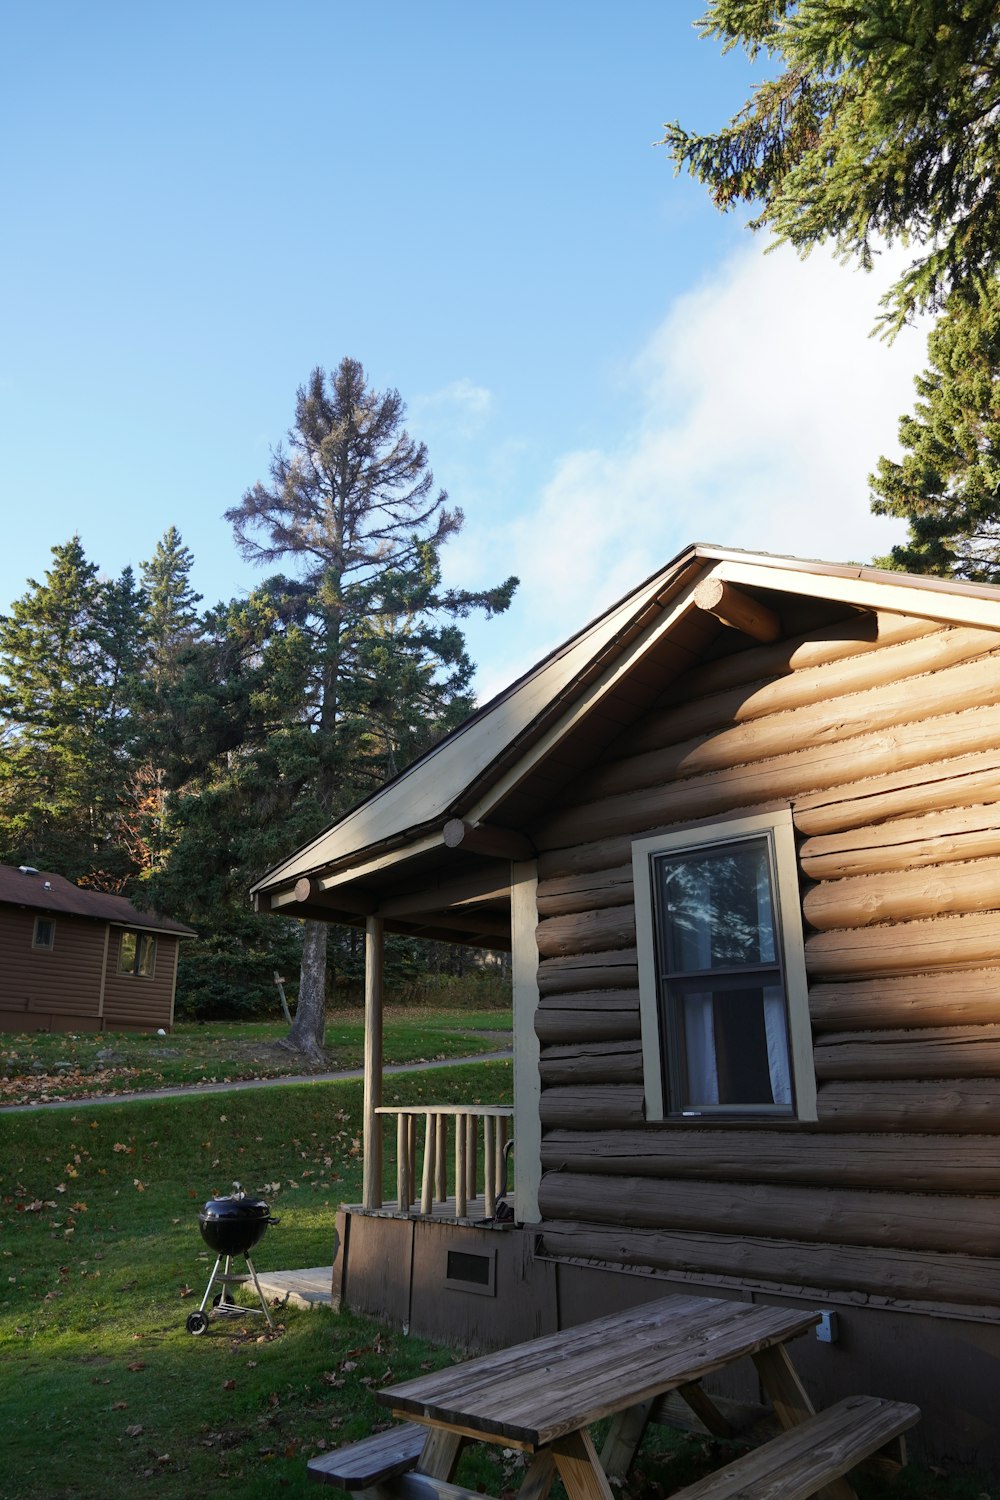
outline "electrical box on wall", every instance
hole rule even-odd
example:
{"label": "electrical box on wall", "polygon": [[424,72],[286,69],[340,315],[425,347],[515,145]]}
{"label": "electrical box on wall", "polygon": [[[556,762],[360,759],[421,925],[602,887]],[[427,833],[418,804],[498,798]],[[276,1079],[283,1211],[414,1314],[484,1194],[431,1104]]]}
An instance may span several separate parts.
{"label": "electrical box on wall", "polygon": [[815,1334],[818,1341],[828,1343],[835,1343],[838,1338],[838,1317],[836,1312],[831,1310],[820,1311],[820,1321],[816,1327]]}

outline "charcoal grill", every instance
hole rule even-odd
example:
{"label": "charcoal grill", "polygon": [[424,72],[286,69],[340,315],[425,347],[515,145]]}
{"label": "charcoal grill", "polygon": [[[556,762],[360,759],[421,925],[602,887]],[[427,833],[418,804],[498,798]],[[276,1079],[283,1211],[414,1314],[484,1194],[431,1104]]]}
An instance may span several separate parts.
{"label": "charcoal grill", "polygon": [[[247,1197],[239,1183],[233,1183],[234,1194],[207,1200],[198,1216],[202,1239],[217,1256],[201,1305],[186,1320],[187,1331],[193,1335],[203,1334],[212,1316],[238,1318],[264,1315],[270,1329],[273,1323],[249,1253],[259,1242],[269,1226],[278,1224],[281,1220],[271,1215],[265,1200]],[[247,1307],[234,1301],[233,1289],[252,1280],[260,1304],[259,1308]],[[246,1272],[232,1272],[232,1261],[242,1255],[246,1265]],[[220,1288],[213,1299],[209,1311],[209,1300],[216,1285]]]}

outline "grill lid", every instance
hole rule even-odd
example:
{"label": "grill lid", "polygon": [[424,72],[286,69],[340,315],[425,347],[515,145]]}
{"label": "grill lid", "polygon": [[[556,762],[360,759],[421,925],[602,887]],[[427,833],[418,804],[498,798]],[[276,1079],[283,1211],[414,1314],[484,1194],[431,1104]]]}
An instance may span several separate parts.
{"label": "grill lid", "polygon": [[269,1221],[269,1205],[265,1200],[247,1197],[238,1182],[233,1184],[236,1190],[233,1194],[213,1198],[207,1201],[199,1214],[199,1220],[204,1222],[225,1223],[240,1223]]}

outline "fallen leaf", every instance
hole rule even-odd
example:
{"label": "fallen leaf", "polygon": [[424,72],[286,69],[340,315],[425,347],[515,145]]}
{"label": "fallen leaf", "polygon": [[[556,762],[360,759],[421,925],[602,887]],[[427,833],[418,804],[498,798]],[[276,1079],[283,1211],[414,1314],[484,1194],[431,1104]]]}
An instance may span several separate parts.
{"label": "fallen leaf", "polygon": [[144,1430],[142,1424],[134,1424],[126,1428],[126,1435],[132,1437],[136,1437],[142,1434]]}
{"label": "fallen leaf", "polygon": [[237,1387],[237,1383],[233,1378],[223,1383],[222,1389],[227,1390],[235,1390]]}
{"label": "fallen leaf", "polygon": [[188,1285],[186,1284],[179,1289],[179,1294],[182,1299],[192,1296],[194,1294],[193,1289]]}
{"label": "fallen leaf", "polygon": [[136,1372],[146,1369],[146,1365],[144,1361],[139,1360],[128,1363],[127,1368],[129,1371]]}
{"label": "fallen leaf", "polygon": [[112,1404],[111,1410],[115,1411],[127,1409],[128,1403],[125,1401],[119,1401]]}

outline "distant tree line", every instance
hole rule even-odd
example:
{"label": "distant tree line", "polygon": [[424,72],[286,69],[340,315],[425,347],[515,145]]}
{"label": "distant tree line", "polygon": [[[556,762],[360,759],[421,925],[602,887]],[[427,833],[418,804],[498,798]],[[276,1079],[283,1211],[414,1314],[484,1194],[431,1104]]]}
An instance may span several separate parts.
{"label": "distant tree line", "polygon": [[[439,552],[464,519],[434,487],[425,447],[408,436],[398,392],[373,392],[359,363],[347,358],[328,376],[318,368],[299,392],[287,443],[273,452],[268,483],[256,483],[227,514],[244,557],[262,565],[286,564],[247,594],[206,609],[190,583],[194,557],[172,525],[139,570],[103,578],[77,535],[53,547],[51,566],[0,619],[0,863],[34,864],[96,889],[116,892],[193,925],[199,940],[185,946],[177,996],[187,1014],[245,1014],[275,1002],[272,971],[302,969],[293,1046],[316,1055],[322,1040],[329,940],[332,971],[342,983],[360,977],[363,945],[351,930],[253,915],[246,894],[252,881],[392,776],[469,714],[473,668],[458,620],[473,610],[497,613],[508,606],[517,579],[475,594],[442,585]],[[397,939],[388,952],[390,980],[462,963],[441,946]]]}

